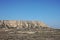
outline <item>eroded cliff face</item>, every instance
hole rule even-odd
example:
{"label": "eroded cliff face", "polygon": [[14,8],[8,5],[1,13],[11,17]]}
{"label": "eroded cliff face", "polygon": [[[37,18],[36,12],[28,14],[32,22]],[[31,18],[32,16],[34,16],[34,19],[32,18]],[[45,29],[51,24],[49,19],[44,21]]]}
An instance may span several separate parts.
{"label": "eroded cliff face", "polygon": [[7,28],[11,27],[22,28],[33,28],[37,27],[35,28],[40,27],[49,27],[47,25],[41,22],[37,21],[24,21],[18,20],[20,21],[12,20],[0,20],[0,27],[9,27]]}

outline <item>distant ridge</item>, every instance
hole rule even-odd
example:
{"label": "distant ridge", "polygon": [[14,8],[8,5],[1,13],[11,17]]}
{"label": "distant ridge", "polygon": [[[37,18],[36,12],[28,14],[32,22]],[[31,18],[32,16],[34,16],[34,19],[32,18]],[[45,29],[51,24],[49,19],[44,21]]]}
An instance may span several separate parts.
{"label": "distant ridge", "polygon": [[43,30],[45,31],[46,30],[51,30],[53,28],[50,28],[45,24],[43,22],[37,21],[29,21],[17,20],[0,20],[0,28],[3,29],[1,28],[10,29],[15,29],[24,30],[35,31],[40,30],[38,31]]}

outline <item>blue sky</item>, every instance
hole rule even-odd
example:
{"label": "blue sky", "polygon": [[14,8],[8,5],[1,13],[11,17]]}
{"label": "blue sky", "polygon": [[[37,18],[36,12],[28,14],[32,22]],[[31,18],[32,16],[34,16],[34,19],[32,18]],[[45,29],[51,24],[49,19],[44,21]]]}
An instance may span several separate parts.
{"label": "blue sky", "polygon": [[55,28],[60,28],[60,0],[0,0],[0,20],[37,20],[42,21],[52,27],[53,26]]}

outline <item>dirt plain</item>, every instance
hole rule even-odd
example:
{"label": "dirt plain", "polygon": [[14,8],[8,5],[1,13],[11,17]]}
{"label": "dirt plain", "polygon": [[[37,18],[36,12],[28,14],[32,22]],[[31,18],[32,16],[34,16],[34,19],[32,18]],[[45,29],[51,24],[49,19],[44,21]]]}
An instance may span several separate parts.
{"label": "dirt plain", "polygon": [[26,32],[22,31],[20,31],[25,33],[18,33],[18,31],[16,29],[12,30],[8,30],[10,31],[6,30],[0,29],[0,40],[60,40],[60,31],[50,32],[49,30],[48,32],[44,31],[38,31],[40,32],[36,31],[35,33],[28,34],[30,33],[26,33],[27,31]]}

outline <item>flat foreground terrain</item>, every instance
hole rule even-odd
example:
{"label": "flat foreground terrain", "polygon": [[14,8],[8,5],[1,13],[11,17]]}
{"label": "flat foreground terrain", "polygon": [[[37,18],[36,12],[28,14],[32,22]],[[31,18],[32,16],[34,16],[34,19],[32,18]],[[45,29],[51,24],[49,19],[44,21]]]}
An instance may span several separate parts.
{"label": "flat foreground terrain", "polygon": [[23,31],[19,32],[16,30],[8,30],[10,31],[0,29],[0,40],[60,40],[60,31],[52,32],[51,32],[47,31],[49,32],[43,31],[37,32],[39,31],[29,33],[28,31],[24,32]]}

